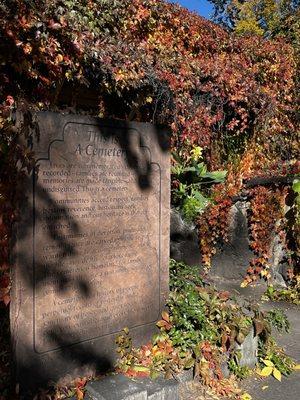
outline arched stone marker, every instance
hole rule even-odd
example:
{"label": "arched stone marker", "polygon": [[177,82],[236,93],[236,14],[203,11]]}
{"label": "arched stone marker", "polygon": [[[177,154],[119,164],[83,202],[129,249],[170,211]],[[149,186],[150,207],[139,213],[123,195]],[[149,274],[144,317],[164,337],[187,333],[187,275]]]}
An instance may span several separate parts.
{"label": "arched stone marker", "polygon": [[115,359],[115,337],[125,326],[129,328],[137,344],[148,341],[164,306],[168,291],[170,174],[169,167],[168,136],[166,131],[149,124],[102,121],[95,118],[46,112],[36,114],[39,135],[32,140],[36,161],[33,173],[25,179],[22,186],[23,204],[20,223],[16,226],[14,251],[15,267],[13,281],[11,311],[11,326],[16,367],[17,380],[24,389],[45,385],[48,381],[60,379],[68,374],[72,377],[111,369]]}

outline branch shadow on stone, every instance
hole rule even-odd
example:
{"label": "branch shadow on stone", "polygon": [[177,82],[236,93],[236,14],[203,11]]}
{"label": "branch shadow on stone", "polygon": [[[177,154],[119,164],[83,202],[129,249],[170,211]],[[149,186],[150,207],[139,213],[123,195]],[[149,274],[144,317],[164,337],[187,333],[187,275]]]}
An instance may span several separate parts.
{"label": "branch shadow on stone", "polygon": [[[82,233],[80,225],[66,206],[57,204],[54,197],[48,192],[44,191],[39,179],[35,179],[35,204],[28,195],[28,188],[32,187],[32,177],[27,177],[22,183],[22,188],[18,188],[24,195],[20,213],[22,222],[19,226],[18,233],[18,242],[26,242],[34,230],[34,224],[38,223],[44,226],[43,234],[47,236],[47,246],[59,249],[54,257],[49,256],[42,260],[32,259],[30,251],[18,245],[16,255],[19,265],[18,272],[21,278],[22,284],[33,293],[33,299],[47,287],[51,287],[55,296],[61,296],[68,297],[70,288],[77,291],[79,297],[87,301],[93,299],[94,291],[92,282],[87,273],[79,276],[71,276],[63,267],[66,262],[79,254],[76,239]],[[74,375],[78,370],[78,375],[82,375],[82,371],[97,373],[109,372],[113,367],[112,358],[109,354],[96,352],[91,344],[80,334],[80,330],[75,331],[70,327],[64,325],[63,320],[54,320],[51,328],[45,327],[43,335],[51,344],[51,349],[60,353],[62,364],[66,366],[65,372]],[[17,354],[16,369],[17,382],[21,384],[21,389],[25,394],[25,398],[32,398],[28,391],[47,387],[50,381],[57,381],[61,376],[61,369],[49,370],[49,364],[43,363],[41,358],[36,354],[32,357],[33,349],[29,346],[23,346],[22,354]],[[125,159],[129,169],[133,170],[137,178],[137,184],[141,191],[151,188],[151,178],[152,170],[151,159],[148,154],[143,136],[139,134],[139,147],[132,145],[130,128],[122,130],[123,134],[119,138],[119,143],[126,155]],[[161,136],[157,129],[156,137],[160,148],[167,153],[169,147],[169,137],[166,130]],[[33,206],[38,202],[43,205],[44,209],[50,210],[54,219],[48,218],[41,208]],[[66,235],[61,235],[61,227],[67,224],[72,240]],[[13,329],[13,347],[17,341],[22,341],[17,331]],[[126,318],[118,321],[118,326],[127,326]],[[49,350],[47,356],[51,357],[51,350]],[[12,244],[16,244],[15,237]],[[11,321],[14,327],[15,321]]]}

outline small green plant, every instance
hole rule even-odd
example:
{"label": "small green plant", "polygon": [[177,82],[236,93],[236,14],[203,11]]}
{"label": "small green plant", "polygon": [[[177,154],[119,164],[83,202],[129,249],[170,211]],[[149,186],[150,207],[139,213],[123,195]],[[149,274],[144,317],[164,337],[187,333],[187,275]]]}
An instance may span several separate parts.
{"label": "small green plant", "polygon": [[190,284],[198,286],[204,286],[203,278],[200,275],[199,266],[194,266],[188,265],[182,262],[174,261],[176,260],[171,259],[169,264],[170,280],[170,290],[178,291],[187,288],[186,285],[190,285]]}
{"label": "small green plant", "polygon": [[[258,372],[261,376],[268,376],[272,374],[276,379],[281,380],[281,375],[287,376],[291,374],[295,366],[295,362],[291,358],[285,354],[284,350],[276,344],[275,340],[271,335],[266,338],[259,338],[259,348],[258,352],[259,360],[259,366],[260,368]],[[268,369],[265,368],[268,367]]]}
{"label": "small green plant", "polygon": [[262,301],[263,300],[269,301],[267,300],[276,301],[284,301],[298,305],[300,304],[300,275],[295,275],[297,276],[294,276],[291,282],[289,287],[285,289],[277,289],[270,285],[262,297]]}
{"label": "small green plant", "polygon": [[[240,305],[230,297],[228,292],[221,292],[206,284],[199,272],[199,267],[189,265],[171,260],[170,265],[170,295],[167,304],[169,309],[162,312],[162,318],[156,323],[160,331],[152,337],[152,341],[139,348],[133,348],[127,328],[116,340],[120,357],[117,364],[117,371],[131,377],[142,376],[149,376],[154,378],[161,374],[168,378],[185,369],[193,369],[195,378],[212,388],[219,394],[226,395],[235,394],[236,380],[246,378],[251,372],[247,367],[239,365],[240,354],[236,349],[236,343],[241,344],[253,326],[259,338],[259,353],[260,365],[264,367],[269,366],[271,373],[278,378],[280,374],[288,375],[293,368],[293,361],[284,354],[269,335],[270,325],[268,319],[264,319],[264,314],[252,305]],[[287,322],[281,314],[272,313],[268,316],[278,326],[287,329]],[[232,374],[228,380],[223,377],[221,366],[223,361],[228,362],[229,369]],[[248,397],[233,397],[246,399]],[[261,373],[267,373],[262,369]]]}
{"label": "small green plant", "polygon": [[288,333],[290,330],[290,324],[288,319],[286,315],[282,310],[278,309],[274,309],[267,312],[266,317],[267,321],[275,328],[280,332],[284,332]]}
{"label": "small green plant", "polygon": [[276,291],[276,289],[272,286],[274,285],[269,285],[266,290],[262,297],[262,300],[266,300],[266,301],[270,300],[273,301],[275,300],[275,296],[274,295]]}
{"label": "small green plant", "polygon": [[168,332],[168,334],[174,344],[185,349],[196,346],[200,342],[207,339],[214,340],[217,334],[216,330],[212,325],[208,323],[206,316],[206,302],[210,300],[209,294],[202,290],[203,286],[203,282],[199,275],[199,268],[188,266],[183,263],[179,263],[171,259],[170,266],[170,296],[167,304],[170,310],[172,325]]}
{"label": "small green plant", "polygon": [[[235,348],[235,343],[242,344],[251,329],[254,325],[259,326],[260,332],[264,331],[268,323],[263,320],[263,315],[257,312],[249,305],[245,304],[244,309],[230,298],[229,292],[223,291],[220,292],[210,286],[206,286],[199,274],[199,268],[191,266],[171,260],[170,265],[170,296],[167,304],[169,308],[169,318],[170,324],[164,328],[167,332],[174,345],[180,346],[184,349],[193,348],[199,344],[199,342],[208,341],[212,344],[224,349],[224,351],[231,351]],[[245,314],[245,309],[248,309],[248,315]]]}
{"label": "small green plant", "polygon": [[173,178],[172,198],[172,202],[182,213],[185,219],[190,222],[194,221],[197,216],[204,211],[207,206],[212,201],[209,194],[209,187],[213,184],[220,183],[224,181],[226,175],[226,171],[220,171],[208,172],[205,164],[202,158],[202,151],[201,147],[195,146],[188,151],[186,149],[173,154],[173,161],[172,174]]}
{"label": "small green plant", "polygon": [[268,376],[273,375],[276,380],[281,381],[281,375],[282,377],[281,371],[277,368],[276,367],[272,361],[268,359],[261,359],[261,361],[264,365],[264,367],[260,370],[258,372],[259,375],[263,377],[267,377]]}
{"label": "small green plant", "polygon": [[233,373],[238,379],[243,379],[247,377],[251,374],[251,370],[246,366],[243,366],[239,365],[240,355],[240,353],[236,353],[232,354],[228,362],[228,367],[229,371]]}

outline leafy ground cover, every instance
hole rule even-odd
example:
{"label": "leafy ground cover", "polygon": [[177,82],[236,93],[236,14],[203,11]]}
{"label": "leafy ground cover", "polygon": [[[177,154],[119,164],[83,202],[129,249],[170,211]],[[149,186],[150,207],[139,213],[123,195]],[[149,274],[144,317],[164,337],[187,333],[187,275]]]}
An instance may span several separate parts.
{"label": "leafy ground cover", "polygon": [[[295,364],[276,344],[271,335],[271,325],[282,330],[289,330],[287,318],[282,313],[274,311],[264,314],[255,306],[248,304],[239,305],[231,299],[228,292],[219,292],[205,283],[199,275],[198,268],[171,261],[170,272],[170,294],[167,311],[163,311],[162,318],[157,324],[161,331],[147,345],[137,348],[132,347],[131,338],[127,329],[117,338],[118,350],[120,357],[116,370],[132,377],[145,376],[156,377],[162,373],[167,379],[184,370],[193,368],[195,378],[204,384],[214,389],[217,394],[239,399],[242,395],[238,388],[237,380],[245,377],[252,373],[248,368],[239,365],[239,354],[236,350],[236,343],[242,344],[253,326],[259,338],[259,347],[257,371],[260,376],[267,376],[271,374],[280,381],[282,374],[289,375],[292,371]],[[229,377],[224,377],[224,368],[227,364],[231,373]]]}
{"label": "leafy ground cover", "polygon": [[268,286],[267,290],[263,296],[263,300],[280,301],[284,301],[292,303],[296,305],[300,305],[300,282],[299,275],[297,275],[294,279],[293,278],[289,287],[285,289],[277,289],[272,286]]}
{"label": "leafy ground cover", "polygon": [[[162,375],[166,378],[171,378],[185,370],[192,369],[195,381],[200,383],[212,394],[238,400],[251,399],[239,388],[239,380],[256,372],[239,365],[240,354],[236,349],[236,343],[241,344],[253,326],[259,338],[257,373],[262,377],[272,375],[280,381],[282,376],[292,374],[295,364],[277,345],[271,334],[272,326],[282,332],[289,332],[289,322],[282,311],[272,310],[267,313],[262,313],[257,306],[244,302],[240,304],[229,296],[229,292],[218,291],[209,285],[199,274],[199,268],[172,261],[170,265],[170,294],[166,309],[162,314],[162,318],[157,324],[158,330],[150,342],[136,349],[133,345],[128,328],[124,328],[123,332],[116,339],[117,351],[119,355],[115,371],[131,377],[150,377],[154,379]],[[84,398],[86,382],[94,377],[78,377],[72,384],[65,385],[60,384],[55,387],[44,390],[37,394],[36,400],[61,400],[74,396],[79,400]],[[7,398],[11,387],[9,362],[10,360],[8,328],[5,335],[1,331],[1,337],[7,337],[6,346],[2,345],[1,362],[7,368],[2,370],[0,388],[3,400]],[[228,367],[230,374],[224,374]]]}

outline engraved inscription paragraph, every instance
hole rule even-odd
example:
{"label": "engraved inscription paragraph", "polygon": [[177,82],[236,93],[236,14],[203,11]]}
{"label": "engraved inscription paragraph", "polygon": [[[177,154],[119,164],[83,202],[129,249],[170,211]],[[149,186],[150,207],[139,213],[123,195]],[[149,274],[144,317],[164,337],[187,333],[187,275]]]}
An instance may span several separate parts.
{"label": "engraved inscription paragraph", "polygon": [[134,327],[152,323],[159,317],[160,279],[160,220],[161,216],[160,191],[160,165],[151,162],[151,154],[148,148],[139,147],[138,151],[151,164],[150,187],[141,187],[134,167],[129,167],[126,151],[120,144],[117,136],[103,136],[99,127],[77,123],[67,123],[63,140],[55,140],[50,144],[48,158],[38,159],[33,190],[34,202],[33,247],[34,290],[33,307],[35,352],[45,353],[59,348],[55,339],[61,334],[67,333],[68,343],[73,344],[86,341],[119,331],[126,326]]}

